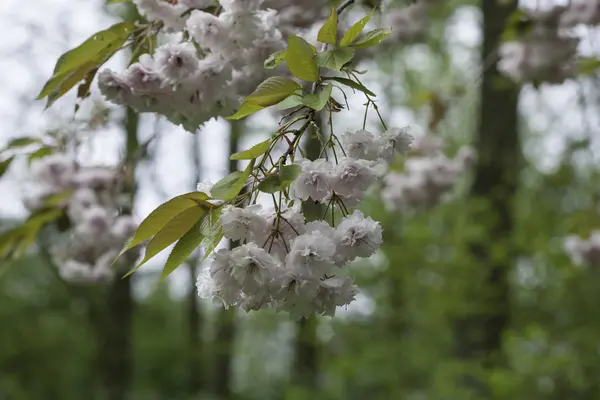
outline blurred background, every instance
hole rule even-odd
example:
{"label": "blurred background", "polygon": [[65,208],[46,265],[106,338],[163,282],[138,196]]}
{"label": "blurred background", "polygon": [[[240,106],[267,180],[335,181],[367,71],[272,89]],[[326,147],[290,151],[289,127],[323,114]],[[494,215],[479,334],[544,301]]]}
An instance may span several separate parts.
{"label": "blurred background", "polygon": [[[246,314],[199,301],[195,285],[200,253],[157,286],[166,252],[128,279],[118,279],[107,285],[74,285],[59,278],[41,240],[15,261],[0,261],[0,400],[59,400],[324,399],[398,399],[423,400],[504,399],[600,399],[599,265],[576,265],[562,247],[564,237],[574,234],[587,238],[600,224],[598,211],[600,82],[594,73],[556,84],[518,85],[503,80],[496,68],[500,37],[518,5],[512,0],[449,0],[433,2],[425,18],[398,21],[399,31],[415,23],[418,35],[396,36],[364,60],[364,83],[378,95],[383,116],[394,126],[411,126],[415,136],[442,139],[447,157],[453,157],[464,145],[471,145],[480,160],[463,173],[442,200],[426,205],[390,210],[376,191],[362,208],[384,227],[384,245],[377,255],[352,266],[362,293],[350,307],[338,310],[336,317],[293,321],[286,315],[263,311]],[[95,88],[74,118],[75,95],[70,93],[44,112],[44,102],[34,100],[61,54],[123,17],[122,8],[101,1],[35,0],[28,2],[0,1],[0,146],[17,137],[76,136],[86,138],[80,157],[91,163],[111,165],[123,157],[128,136],[149,144],[147,154],[137,162],[134,215],[140,220],[160,204],[177,195],[194,190],[198,181],[218,181],[231,167],[227,156],[237,149],[245,149],[270,134],[278,119],[263,114],[238,124],[211,120],[195,136],[153,115],[137,115],[104,102]],[[28,174],[27,161],[15,160],[0,180],[0,230],[17,224],[29,214],[22,201]],[[596,28],[578,28],[580,55],[595,56],[600,49]],[[568,1],[533,0],[518,4],[545,9]],[[376,3],[367,0],[347,14],[354,21]],[[353,120],[349,112],[340,124],[348,128],[362,123],[362,113]],[[121,70],[127,61],[125,54],[111,60],[107,66]],[[364,100],[354,95],[349,101],[358,107]],[[411,1],[398,1],[395,7],[407,7]]]}

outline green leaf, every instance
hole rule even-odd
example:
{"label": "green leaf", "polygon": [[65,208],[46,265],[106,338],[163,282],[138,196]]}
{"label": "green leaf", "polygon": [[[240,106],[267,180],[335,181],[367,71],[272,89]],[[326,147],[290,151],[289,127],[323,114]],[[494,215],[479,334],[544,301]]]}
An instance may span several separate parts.
{"label": "green leaf", "polygon": [[350,46],[354,48],[366,48],[374,46],[378,44],[387,37],[392,34],[392,30],[383,28],[379,28],[368,32],[361,38],[356,41],[352,44]]}
{"label": "green leaf", "polygon": [[188,208],[178,214],[164,225],[161,229],[150,241],[147,246],[143,260],[134,268],[129,271],[124,277],[128,276],[134,272],[142,266],[148,261],[167,247],[183,237],[187,232],[191,230],[194,225],[199,222],[201,218],[207,214],[207,208],[196,205],[197,206]]}
{"label": "green leaf", "polygon": [[238,120],[247,116],[255,113],[265,108],[265,107],[249,102],[243,102],[239,108],[236,113],[226,118],[228,120]]}
{"label": "green leaf", "polygon": [[272,142],[272,138],[266,140],[255,145],[249,149],[244,151],[238,152],[230,156],[230,160],[247,160],[254,159],[262,155],[267,152],[270,147]]}
{"label": "green leaf", "polygon": [[298,165],[293,164],[283,166],[279,169],[279,173],[277,174],[270,175],[264,178],[258,186],[258,189],[263,192],[271,194],[281,191],[288,187],[300,174],[302,172],[302,168]]}
{"label": "green leaf", "polygon": [[48,83],[54,85],[54,89],[48,94],[48,100],[46,105],[46,109],[50,107],[53,103],[65,94],[93,71],[97,69],[97,63],[89,62],[79,67],[70,73],[65,75],[61,75],[57,78],[50,81]]}
{"label": "green leaf", "polygon": [[209,216],[205,215],[202,219],[195,224],[187,233],[181,237],[170,253],[162,271],[160,280],[162,280],[169,276],[171,273],[187,260],[192,253],[199,247],[204,238],[204,236],[200,230],[204,220]]}
{"label": "green leaf", "polygon": [[286,50],[280,50],[272,54],[266,59],[264,63],[264,67],[267,69],[273,69],[277,67],[283,62],[285,61],[286,54]]}
{"label": "green leaf", "polygon": [[306,94],[302,99],[302,103],[307,106],[317,111],[322,110],[326,105],[331,95],[332,89],[332,85],[327,84],[323,88],[320,93],[316,94]]}
{"label": "green leaf", "polygon": [[253,159],[244,171],[235,171],[222,179],[214,185],[211,191],[213,198],[226,201],[231,200],[237,196],[238,196],[246,184],[246,182],[254,166],[254,161]]}
{"label": "green leaf", "polygon": [[58,59],[52,76],[45,85],[36,99],[42,99],[54,93],[52,101],[54,101],[85,77],[88,73],[101,65],[105,62],[122,47],[135,28],[134,24],[130,22],[123,22],[113,25],[108,29],[103,31],[97,32],[80,45],[64,54]]}
{"label": "green leaf", "polygon": [[28,165],[31,165],[32,162],[40,158],[42,158],[49,155],[54,153],[54,148],[45,146],[38,149],[30,154],[29,155],[27,159],[28,161]]}
{"label": "green leaf", "polygon": [[119,4],[117,3],[131,2],[131,0],[107,0],[106,5]]}
{"label": "green leaf", "polygon": [[335,45],[337,41],[337,35],[338,17],[337,12],[335,8],[333,8],[329,17],[319,31],[317,40],[322,43],[326,43]]}
{"label": "green leaf", "polygon": [[291,165],[287,165],[280,168],[279,175],[282,184],[286,187],[298,177],[302,171],[302,168],[298,165],[293,164]]}
{"label": "green leaf", "polygon": [[308,82],[316,82],[319,78],[319,72],[317,64],[314,58],[315,54],[314,46],[312,46],[302,38],[294,35],[289,35],[288,40],[288,47],[286,53],[286,62],[289,70],[295,77]]}
{"label": "green leaf", "polygon": [[210,218],[206,220],[208,226],[206,227],[203,225],[201,229],[202,232],[205,237],[200,246],[205,249],[205,253],[201,261],[205,260],[211,255],[214,250],[219,244],[223,237],[223,233],[222,226],[219,220],[222,211],[221,207],[216,209],[211,209],[209,212]]}
{"label": "green leaf", "polygon": [[280,76],[275,76],[268,78],[259,85],[254,92],[247,97],[244,102],[255,104],[263,107],[267,107],[278,103],[293,93],[297,90],[301,89],[301,86],[292,79]]}
{"label": "green leaf", "polygon": [[347,47],[343,47],[327,51],[317,54],[316,61],[319,66],[327,68],[336,71],[340,71],[345,65],[351,61],[355,54],[355,50],[351,48]]}
{"label": "green leaf", "polygon": [[86,74],[83,81],[79,86],[77,90],[77,98],[82,99],[89,98],[91,85],[99,69],[100,68],[94,68]]}
{"label": "green leaf", "polygon": [[593,57],[583,57],[577,61],[577,73],[588,76],[594,74],[600,67],[600,59]]}
{"label": "green leaf", "polygon": [[119,257],[128,250],[140,244],[146,240],[154,236],[163,229],[168,222],[184,211],[200,205],[208,209],[212,207],[211,203],[206,202],[209,198],[206,194],[199,192],[191,192],[176,197],[164,203],[151,212],[148,216],[139,226],[131,240],[125,245],[119,256]]}
{"label": "green leaf", "polygon": [[48,197],[44,199],[44,205],[48,207],[55,207],[68,198],[73,194],[73,189],[68,189],[61,192]]}
{"label": "green leaf", "polygon": [[349,79],[340,77],[325,77],[322,79],[327,80],[332,80],[338,82],[354,89],[359,90],[370,96],[375,97],[376,97],[376,94],[371,91],[363,85]]}
{"label": "green leaf", "polygon": [[344,35],[340,42],[341,47],[349,46],[359,35],[362,31],[370,19],[373,14],[375,10],[374,8],[369,14],[360,20],[351,27]]}
{"label": "green leaf", "polygon": [[0,161],[0,177],[2,177],[8,170],[15,157],[13,156],[10,157],[2,161]]}
{"label": "green leaf", "polygon": [[266,177],[259,183],[258,188],[262,192],[271,194],[280,191],[281,182],[278,175],[274,174],[275,175],[270,175]]}
{"label": "green leaf", "polygon": [[38,138],[32,137],[20,137],[10,140],[6,147],[7,149],[11,148],[15,148],[24,147],[34,144],[40,143],[42,141]]}
{"label": "green leaf", "polygon": [[302,102],[302,91],[296,91],[296,92],[285,99],[276,105],[277,110],[284,110],[298,106],[303,105]]}

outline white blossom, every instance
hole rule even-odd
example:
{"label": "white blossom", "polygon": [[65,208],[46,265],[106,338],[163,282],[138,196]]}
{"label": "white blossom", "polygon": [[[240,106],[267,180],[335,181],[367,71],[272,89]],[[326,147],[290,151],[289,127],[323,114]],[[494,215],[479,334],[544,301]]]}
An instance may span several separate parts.
{"label": "white blossom", "polygon": [[114,219],[113,223],[110,229],[111,234],[115,239],[117,241],[123,243],[129,239],[135,232],[138,226],[137,221],[131,216],[127,215],[123,215]]}
{"label": "white blossom", "polygon": [[75,171],[75,165],[72,159],[61,153],[56,153],[44,157],[36,161],[32,166],[32,174],[40,183],[61,187],[67,187],[73,178]]}
{"label": "white blossom", "polygon": [[377,139],[378,151],[379,157],[384,159],[388,162],[393,162],[396,156],[396,152],[402,155],[404,155],[410,150],[412,142],[414,141],[414,137],[408,133],[408,127],[403,128],[392,128],[386,131]]}
{"label": "white blossom", "polygon": [[71,220],[75,222],[79,222],[83,220],[85,212],[94,206],[98,204],[98,200],[96,194],[92,189],[86,188],[80,188],[75,191],[71,196],[68,203],[67,208],[67,212]]}
{"label": "white blossom", "polygon": [[226,12],[249,12],[258,10],[262,4],[263,0],[219,0],[219,2]]}
{"label": "white blossom", "polygon": [[563,245],[565,251],[576,265],[582,265],[586,264],[594,266],[600,265],[600,231],[596,230],[592,232],[587,240],[574,235],[567,236],[564,240]]}
{"label": "white blossom", "polygon": [[279,265],[276,259],[272,256],[264,249],[251,242],[236,248],[231,251],[230,257],[232,269],[231,275],[241,286],[244,293],[249,295],[258,293],[267,289],[270,282],[273,276],[273,272]]}
{"label": "white blossom", "polygon": [[362,160],[355,160],[349,157],[345,157],[340,160],[339,164],[335,167],[331,181],[331,193],[327,196],[335,195],[341,198],[346,206],[351,206],[356,205],[363,198],[366,191],[371,185],[375,181],[376,175],[369,163]]}
{"label": "white blossom", "polygon": [[189,42],[185,42],[177,44],[166,44],[160,47],[156,50],[155,57],[158,72],[162,74],[170,83],[175,84],[183,82],[187,79],[192,78],[198,69],[199,62],[194,45]]}
{"label": "white blossom", "polygon": [[359,257],[364,258],[372,256],[380,246],[383,240],[382,235],[382,229],[379,223],[373,220],[369,217],[365,218],[364,214],[360,210],[356,210],[351,214],[344,218],[336,228],[335,243],[336,241],[336,261],[342,265]]}
{"label": "white blossom", "polygon": [[105,69],[98,74],[98,85],[102,94],[116,104],[121,105],[127,104],[132,94],[130,85],[125,80],[109,69]]}
{"label": "white blossom", "polygon": [[199,9],[203,9],[207,8],[213,4],[213,0],[179,0],[179,3],[189,8]]}
{"label": "white blossom", "polygon": [[341,138],[342,143],[347,156],[355,159],[376,160],[379,156],[378,147],[374,136],[371,132],[361,129],[356,131],[343,134]]}
{"label": "white blossom", "polygon": [[326,221],[320,220],[312,221],[306,224],[305,232],[308,234],[318,231],[325,236],[333,238],[335,235],[335,228],[330,225]]}
{"label": "white blossom", "polygon": [[184,21],[182,15],[186,10],[185,6],[178,4],[174,4],[161,0],[133,0],[134,3],[142,16],[143,16],[150,21],[158,21],[163,22],[165,28],[169,31],[179,31],[183,29]]}
{"label": "white blossom", "polygon": [[286,311],[290,313],[292,317],[300,318],[303,317],[308,317],[314,314],[315,309],[313,302],[319,292],[320,280],[308,279],[300,273],[293,271],[288,271],[273,281],[271,285],[272,297],[275,303],[275,306],[278,311]]}
{"label": "white blossom", "polygon": [[107,210],[100,206],[92,206],[84,211],[81,216],[81,221],[76,227],[77,234],[81,235],[83,237],[93,241],[97,239],[99,235],[102,235],[110,229],[111,217]]}
{"label": "white blossom", "polygon": [[215,15],[199,10],[193,10],[186,22],[187,29],[191,35],[199,45],[208,50],[217,51],[222,44],[222,42],[227,40],[227,28],[224,22]]}
{"label": "white blossom", "polygon": [[348,277],[335,276],[321,281],[316,298],[314,299],[314,303],[317,313],[329,316],[334,316],[337,307],[341,306],[345,306],[351,303],[355,298],[359,291],[357,286],[353,284],[353,280]]}
{"label": "white blossom", "polygon": [[224,236],[231,239],[249,241],[264,234],[267,229],[267,220],[261,212],[263,208],[257,204],[244,208],[240,208],[229,205],[224,206],[219,219],[222,225]]}
{"label": "white blossom", "polygon": [[581,24],[592,25],[596,25],[600,23],[600,0],[575,0],[570,2],[569,6],[565,12],[561,16],[560,21],[562,25],[569,27]]}
{"label": "white blossom", "polygon": [[321,201],[327,194],[330,189],[330,183],[333,167],[332,163],[323,159],[318,159],[314,161],[304,160],[300,164],[302,171],[294,181],[291,186],[292,195],[296,198],[303,200],[311,198],[315,201]]}
{"label": "white blossom", "polygon": [[318,279],[330,270],[333,263],[333,258],[336,252],[335,243],[332,238],[325,236],[319,231],[313,231],[312,233],[301,235],[294,239],[291,245],[290,251],[286,259],[286,268],[311,279]]}

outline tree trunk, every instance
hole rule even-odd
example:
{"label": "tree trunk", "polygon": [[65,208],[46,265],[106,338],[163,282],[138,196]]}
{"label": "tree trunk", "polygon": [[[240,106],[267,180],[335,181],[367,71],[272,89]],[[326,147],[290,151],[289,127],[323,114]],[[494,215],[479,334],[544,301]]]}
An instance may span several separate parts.
{"label": "tree trunk", "polygon": [[[317,388],[318,382],[318,349],[316,329],[318,324],[316,317],[311,317],[307,319],[302,319],[296,323],[296,337],[294,345],[294,359],[293,380],[295,384],[309,390]],[[310,131],[311,135],[306,147],[306,156],[311,160],[317,159],[321,150],[321,143],[319,139],[314,137],[313,132]],[[310,219],[318,218],[322,217],[323,209],[321,205],[309,200],[303,203],[303,211],[306,217]],[[324,126],[319,131],[325,132]]]}
{"label": "tree trunk", "polygon": [[[482,1],[483,23],[483,45],[481,59],[484,70],[481,91],[480,119],[476,145],[478,160],[471,196],[476,200],[485,200],[487,204],[484,210],[474,210],[474,221],[481,224],[487,234],[478,242],[472,244],[471,249],[475,262],[485,271],[484,286],[477,289],[478,298],[470,303],[478,309],[458,322],[457,327],[460,356],[470,359],[480,359],[485,367],[491,367],[501,362],[503,334],[509,322],[510,304],[508,274],[513,261],[514,252],[510,243],[513,229],[512,204],[518,183],[519,165],[521,160],[518,130],[518,90],[516,86],[498,88],[497,82],[501,77],[496,68],[496,64],[488,67],[489,58],[496,55],[507,19],[516,9],[518,2]],[[499,246],[503,247],[505,256],[500,258],[491,251]]]}
{"label": "tree trunk", "polygon": [[[98,353],[101,390],[105,395],[105,399],[116,400],[123,400],[129,398],[133,374],[132,325],[134,302],[131,291],[131,281],[130,277],[122,279],[120,275],[124,271],[118,271],[115,279],[102,294],[101,302],[97,305],[101,310],[93,316],[99,341]],[[126,154],[127,176],[125,189],[129,196],[129,203],[130,209],[123,210],[124,213],[131,213],[135,192],[135,174],[136,154],[139,146],[137,137],[138,123],[138,116],[133,109],[127,107],[124,125],[126,133]]]}
{"label": "tree trunk", "polygon": [[[235,319],[236,311],[233,307],[229,309],[219,309],[216,320],[216,336],[213,348],[214,350],[214,393],[219,400],[231,399],[232,366],[235,336]],[[229,148],[229,154],[237,153],[239,139],[243,132],[244,127],[244,123],[240,121],[232,121],[231,124]],[[237,161],[230,160],[228,169],[232,172],[237,170]],[[238,245],[234,242],[230,242],[229,246],[232,248]]]}
{"label": "tree trunk", "polygon": [[[189,263],[190,281],[190,286],[187,305],[188,305],[188,325],[189,335],[188,350],[189,364],[188,371],[189,375],[188,380],[188,394],[190,398],[194,398],[199,395],[202,390],[205,383],[202,365],[203,344],[201,334],[203,317],[199,306],[196,288],[196,281],[198,273],[198,266],[201,255],[196,252],[192,256]],[[194,188],[201,178],[201,166],[199,142],[199,134],[195,134],[192,139],[192,158],[195,170],[194,181]]]}

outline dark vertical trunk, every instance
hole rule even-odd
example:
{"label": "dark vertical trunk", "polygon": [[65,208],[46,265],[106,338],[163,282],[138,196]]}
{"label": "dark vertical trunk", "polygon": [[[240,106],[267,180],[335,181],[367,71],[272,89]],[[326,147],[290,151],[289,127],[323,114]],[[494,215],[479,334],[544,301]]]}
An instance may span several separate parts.
{"label": "dark vertical trunk", "polygon": [[188,380],[188,394],[192,398],[200,393],[203,387],[203,378],[202,363],[203,345],[201,337],[202,321],[202,316],[199,307],[195,284],[198,273],[198,269],[197,260],[193,260],[189,265],[190,277],[190,291],[188,301],[188,319],[189,339],[188,346],[189,366],[188,371],[189,375]]}
{"label": "dark vertical trunk", "polygon": [[[103,297],[97,305],[101,310],[94,316],[99,341],[98,346],[99,369],[101,388],[107,399],[114,400],[123,400],[129,398],[133,374],[132,329],[134,302],[131,290],[131,281],[130,277],[122,279],[120,275],[124,271],[118,271],[116,279],[102,292]],[[124,209],[123,213],[131,213],[135,192],[135,175],[136,153],[138,149],[138,116],[131,108],[127,108],[124,126],[126,133],[126,171],[127,175],[125,189],[130,199],[128,209]]]}
{"label": "dark vertical trunk", "polygon": [[[313,389],[317,387],[318,383],[318,350],[316,330],[318,325],[316,317],[311,317],[307,319],[302,319],[296,323],[296,337],[294,345],[294,366],[293,375],[294,383],[307,389]],[[309,132],[311,135],[306,147],[306,152],[307,158],[313,160],[318,158],[321,148],[321,143],[319,139],[314,137],[314,132]],[[308,219],[321,218],[323,211],[321,205],[308,201],[303,203],[303,212]],[[320,132],[326,132],[325,127],[321,127]]]}
{"label": "dark vertical trunk", "polygon": [[[203,388],[204,383],[202,363],[203,345],[201,336],[202,324],[202,317],[195,285],[198,272],[198,266],[200,254],[194,253],[189,263],[190,281],[190,286],[187,305],[188,305],[188,330],[189,334],[188,349],[187,353],[189,358],[188,373],[188,395],[192,398],[199,395]],[[201,165],[199,141],[199,133],[193,135],[191,152],[195,172],[194,177],[194,188],[201,179]]]}
{"label": "dark vertical trunk", "polygon": [[[235,308],[228,309],[219,309],[216,320],[216,336],[213,347],[214,355],[214,393],[219,400],[231,399],[232,366],[235,336]],[[232,121],[231,124],[229,148],[229,155],[238,151],[238,143],[244,128],[244,123],[240,121]],[[237,161],[231,160],[229,163],[229,170],[233,171],[237,170]],[[230,248],[238,245],[234,242],[230,242]]]}
{"label": "dark vertical trunk", "polygon": [[[484,68],[481,90],[481,100],[480,117],[476,146],[479,158],[472,188],[472,197],[477,200],[484,200],[488,203],[484,210],[475,211],[474,220],[483,225],[487,235],[471,247],[475,262],[485,271],[484,286],[477,289],[478,297],[472,303],[476,310],[458,323],[459,351],[464,358],[480,359],[487,368],[502,362],[502,338],[509,321],[510,304],[508,274],[513,261],[513,252],[510,244],[513,226],[512,207],[513,199],[517,188],[520,158],[520,144],[517,126],[518,87],[499,88],[497,84],[500,77],[495,64],[491,66],[486,65],[491,54],[496,54],[507,19],[516,8],[516,2],[482,1],[483,23],[483,44],[481,61]],[[503,247],[505,256],[500,258],[492,253],[492,247]]]}

